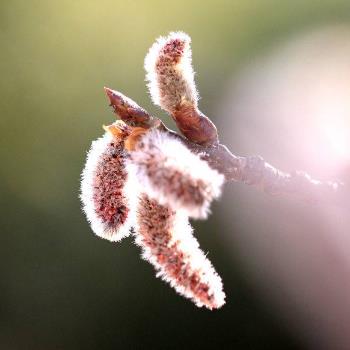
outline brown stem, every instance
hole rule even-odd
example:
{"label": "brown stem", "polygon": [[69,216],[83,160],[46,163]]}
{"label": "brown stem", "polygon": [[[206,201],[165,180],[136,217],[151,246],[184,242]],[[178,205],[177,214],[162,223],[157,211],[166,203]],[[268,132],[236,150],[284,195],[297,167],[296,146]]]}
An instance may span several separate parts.
{"label": "brown stem", "polygon": [[295,171],[291,173],[282,172],[266,162],[259,156],[240,157],[233,154],[226,146],[219,143],[215,143],[210,145],[200,145],[196,141],[185,138],[173,131],[168,129],[158,118],[152,116],[142,108],[129,98],[116,91],[106,88],[105,89],[115,113],[126,123],[132,126],[138,126],[146,128],[158,128],[170,133],[175,137],[181,139],[192,151],[201,155],[202,159],[206,160],[211,167],[217,170],[225,176],[227,182],[234,181],[257,187],[269,194],[274,195],[293,195],[309,202],[317,202],[324,199],[328,202],[340,203],[348,195],[344,184],[337,182],[324,182],[311,178],[307,173],[300,171]]}

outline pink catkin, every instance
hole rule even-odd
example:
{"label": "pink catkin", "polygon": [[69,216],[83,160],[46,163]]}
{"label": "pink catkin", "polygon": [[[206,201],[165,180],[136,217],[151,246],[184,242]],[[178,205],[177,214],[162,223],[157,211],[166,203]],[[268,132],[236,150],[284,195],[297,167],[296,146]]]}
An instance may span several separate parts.
{"label": "pink catkin", "polygon": [[150,49],[145,59],[145,67],[147,74],[148,85],[152,99],[158,105],[170,113],[173,113],[179,105],[186,103],[196,107],[198,98],[198,93],[195,86],[194,79],[194,74],[191,61],[190,37],[186,34],[182,32],[174,32],[165,37],[160,37]]}
{"label": "pink catkin", "polygon": [[151,198],[157,199],[160,204],[168,204],[174,209],[184,209],[190,217],[199,218],[205,218],[209,211],[209,207],[212,201],[219,197],[224,179],[222,175],[215,170],[209,167],[207,163],[200,159],[199,155],[192,153],[182,142],[166,133],[157,131],[149,131],[140,141],[134,151],[130,153],[130,159],[137,167],[137,174],[138,180],[142,186],[144,192],[148,194]]}
{"label": "pink catkin", "polygon": [[169,206],[160,205],[156,200],[153,200],[143,194],[140,199],[137,217],[136,243],[143,248],[143,255],[145,259],[150,261],[158,271],[158,275],[168,282],[181,294],[193,300],[197,306],[205,306],[210,309],[220,308],[224,303],[225,296],[222,290],[222,286],[221,279],[203,253],[199,248],[197,242],[192,235],[192,230],[187,221],[187,217],[181,216],[171,210]]}
{"label": "pink catkin", "polygon": [[122,193],[126,178],[126,172],[124,166],[124,160],[125,156],[122,143],[114,139],[108,146],[104,153],[101,157],[99,165],[96,170],[94,181],[94,204],[97,216],[103,221],[110,230],[117,230],[119,226],[124,224],[127,218],[129,209],[127,208],[125,198]]}
{"label": "pink catkin", "polygon": [[145,59],[146,78],[148,81],[148,86],[153,102],[169,113],[175,121],[179,129],[184,136],[191,141],[198,144],[206,145],[215,144],[218,140],[217,129],[210,119],[198,110],[198,94],[195,83],[192,65],[190,44],[191,40],[188,35],[182,32],[172,32],[166,37],[160,37],[151,47]]}
{"label": "pink catkin", "polygon": [[130,218],[131,190],[127,191],[127,185],[130,181],[125,166],[126,151],[124,149],[124,141],[107,133],[106,132],[105,136],[93,142],[82,176],[81,195],[84,210],[95,234],[111,241],[117,241],[128,235],[132,224]]}

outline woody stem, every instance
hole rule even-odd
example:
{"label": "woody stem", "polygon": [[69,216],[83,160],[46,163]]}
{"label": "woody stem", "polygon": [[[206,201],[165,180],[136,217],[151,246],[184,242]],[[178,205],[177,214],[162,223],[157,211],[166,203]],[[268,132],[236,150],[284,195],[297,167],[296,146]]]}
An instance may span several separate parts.
{"label": "woody stem", "polygon": [[107,88],[105,88],[107,94],[109,98],[114,111],[123,121],[131,126],[138,126],[146,129],[151,128],[157,128],[169,133],[184,142],[186,146],[194,152],[200,155],[203,160],[207,161],[210,166],[225,176],[227,182],[239,182],[256,187],[268,194],[273,195],[293,195],[309,202],[317,202],[323,199],[328,202],[341,203],[343,198],[349,195],[349,192],[343,184],[339,182],[324,182],[314,179],[306,173],[301,171],[296,171],[289,173],[284,172],[274,167],[268,163],[260,156],[252,156],[242,157],[234,155],[226,146],[217,142],[206,146],[194,142],[167,128],[160,119],[152,116],[132,100],[118,92]]}

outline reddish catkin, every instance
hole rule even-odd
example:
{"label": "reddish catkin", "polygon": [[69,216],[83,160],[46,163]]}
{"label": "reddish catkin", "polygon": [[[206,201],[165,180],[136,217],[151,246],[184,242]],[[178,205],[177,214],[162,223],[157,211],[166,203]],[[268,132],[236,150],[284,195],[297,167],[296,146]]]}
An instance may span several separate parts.
{"label": "reddish catkin", "polygon": [[187,34],[180,32],[174,32],[165,37],[159,37],[150,49],[145,59],[145,67],[147,74],[148,86],[154,103],[158,105],[171,114],[183,101],[197,107],[198,95],[194,80],[194,74],[191,62],[190,38]]}
{"label": "reddish catkin", "polygon": [[147,127],[151,126],[154,119],[149,114],[149,113],[139,106],[136,102],[132,100],[128,97],[119,92],[106,87],[105,86],[105,91],[110,101],[110,105],[113,109],[116,115],[123,121],[129,125]]}
{"label": "reddish catkin", "polygon": [[119,127],[110,127],[109,131],[102,137],[92,143],[82,175],[81,190],[81,197],[83,208],[95,234],[110,241],[117,241],[128,235],[133,222],[132,217],[132,210],[134,194],[135,191],[131,188],[132,176],[128,174],[125,168],[126,151],[124,149],[124,140]]}
{"label": "reddish catkin", "polygon": [[137,221],[135,237],[135,242],[143,249],[143,258],[151,262],[155,267],[158,272],[157,276],[161,277],[171,285],[176,291],[184,296],[193,300],[198,307],[205,306],[210,309],[220,308],[225,302],[225,295],[222,289],[222,283],[220,278],[208,260],[200,249],[198,243],[192,234],[192,229],[188,222],[187,216],[180,211],[174,212],[168,205],[162,206],[155,200],[150,199],[147,195],[143,194],[140,199],[137,214]]}
{"label": "reddish catkin", "polygon": [[144,192],[152,198],[156,199],[161,204],[169,204],[174,210],[181,209],[185,210],[188,215],[194,218],[204,218],[208,215],[211,202],[220,195],[224,177],[215,170],[211,168],[205,161],[201,160],[199,155],[193,153],[178,139],[166,132],[156,130],[152,130],[145,134],[136,145],[136,149],[130,153],[130,160],[135,165],[137,178],[142,186]]}
{"label": "reddish catkin", "polygon": [[181,132],[191,141],[199,144],[208,145],[218,142],[217,130],[215,126],[198,108],[198,94],[194,80],[194,74],[191,61],[190,37],[186,34],[182,32],[174,32],[165,37],[160,37],[153,45],[150,49],[145,59],[145,69],[147,73],[148,86],[153,102],[165,110],[172,116]]}

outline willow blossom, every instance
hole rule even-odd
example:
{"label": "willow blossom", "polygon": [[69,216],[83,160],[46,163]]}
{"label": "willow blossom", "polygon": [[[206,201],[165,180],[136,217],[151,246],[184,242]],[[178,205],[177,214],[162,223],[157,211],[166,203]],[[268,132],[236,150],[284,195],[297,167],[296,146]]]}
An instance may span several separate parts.
{"label": "willow blossom", "polygon": [[293,195],[312,203],[325,199],[329,202],[340,203],[349,193],[343,183],[316,180],[303,171],[287,173],[275,168],[259,156],[240,157],[231,153],[227,147],[219,142],[217,130],[213,122],[198,109],[198,97],[191,60],[190,37],[182,32],[174,32],[165,37],[159,38],[150,49],[145,59],[146,78],[152,100],[172,117],[182,135],[168,129],[161,120],[151,115],[132,100],[121,93],[108,88],[104,88],[118,120],[105,128],[106,134],[92,143],[82,175],[81,190],[81,199],[86,216],[95,235],[115,242],[133,233],[137,245],[141,246],[143,258],[153,264],[159,276],[167,282],[180,294],[190,299],[198,306],[204,306],[210,309],[220,308],[225,302],[222,281],[200,248],[189,223],[189,218],[204,219],[209,215],[211,202],[219,197],[224,182],[234,181],[257,187],[266,193],[274,195]]}
{"label": "willow blossom", "polygon": [[[225,296],[221,279],[198,245],[188,218],[204,219],[208,216],[211,202],[220,196],[225,177],[201,158],[201,153],[193,152],[184,141],[167,130],[162,123],[152,117],[132,100],[117,92],[106,88],[111,103],[120,119],[104,128],[106,132],[103,136],[92,143],[82,175],[81,190],[81,198],[84,210],[92,229],[96,235],[111,241],[118,241],[132,233],[135,237],[135,243],[142,248],[142,256],[154,266],[159,276],[168,283],[180,294],[191,299],[198,307],[205,306],[210,309],[220,308],[225,302]],[[149,90],[153,101],[172,116],[185,136],[198,144],[207,144],[217,139],[217,133],[214,124],[198,110],[198,94],[195,86],[191,58],[190,37],[183,32],[175,32],[164,38],[160,37],[147,54],[145,61]]]}

